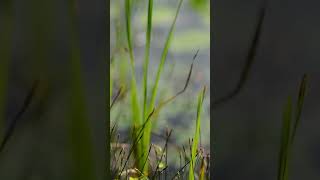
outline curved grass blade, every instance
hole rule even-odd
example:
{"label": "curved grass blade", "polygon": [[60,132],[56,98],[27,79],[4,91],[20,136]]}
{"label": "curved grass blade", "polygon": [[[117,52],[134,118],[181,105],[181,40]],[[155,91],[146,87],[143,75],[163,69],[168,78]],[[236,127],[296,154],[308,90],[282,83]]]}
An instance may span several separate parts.
{"label": "curved grass blade", "polygon": [[306,93],[307,83],[307,79],[308,79],[306,74],[304,74],[301,81],[300,86],[298,97],[298,100],[296,105],[295,114],[295,123],[294,121],[293,131],[291,137],[291,142],[292,144],[296,133],[297,128],[300,121],[302,110],[304,102],[305,95]]}
{"label": "curved grass blade", "polygon": [[129,53],[130,58],[131,66],[134,67],[134,56],[132,44],[131,29],[131,11],[132,7],[131,0],[125,0],[125,9],[126,25],[127,42],[128,43]]}
{"label": "curved grass blade", "polygon": [[12,121],[10,121],[9,125],[6,131],[5,131],[3,139],[0,146],[0,152],[2,152],[6,144],[10,138],[13,134],[18,121],[20,120],[22,116],[26,111],[27,109],[30,105],[34,96],[35,96],[35,93],[38,86],[38,81],[35,81],[32,87],[24,101],[22,108],[18,112]]}
{"label": "curved grass blade", "polygon": [[157,118],[158,116],[158,115],[164,106],[172,101],[177,98],[177,97],[185,92],[189,84],[191,76],[192,75],[194,62],[196,58],[199,51],[200,50],[198,50],[195,55],[194,55],[192,64],[190,66],[187,78],[184,86],[183,89],[176,93],[174,96],[170,97],[167,99],[159,103],[159,104],[156,110],[154,117]]}
{"label": "curved grass blade", "polygon": [[147,101],[148,81],[148,68],[149,64],[150,48],[151,39],[152,23],[152,18],[153,4],[153,0],[149,0],[148,7],[148,17],[147,22],[146,41],[145,59],[144,64],[144,72],[143,79],[144,77],[143,86],[144,95],[143,98],[143,119],[144,119],[147,113],[146,111]]}
{"label": "curved grass blade", "polygon": [[281,139],[281,143],[279,155],[278,180],[288,180],[288,169],[290,157],[290,154],[292,150],[295,135],[296,135],[297,128],[301,118],[302,107],[303,107],[307,84],[307,76],[303,74],[302,80],[300,84],[299,94],[294,114],[296,116],[292,117],[293,112],[292,111],[292,107],[291,98],[289,98],[287,103],[284,109],[283,116],[282,134]]}
{"label": "curved grass blade", "polygon": [[174,30],[177,18],[180,11],[180,10],[183,0],[180,0],[179,3],[174,19],[174,20],[170,28],[169,34],[168,34],[163,51],[161,57],[160,63],[157,71],[155,83],[152,89],[151,100],[150,104],[149,111],[151,111],[150,107],[154,107],[157,94],[157,93],[159,82],[163,69],[166,59],[170,45]]}
{"label": "curved grass blade", "polygon": [[234,89],[226,95],[221,97],[214,100],[211,106],[212,109],[216,108],[222,104],[226,103],[227,102],[232,99],[240,93],[244,86],[247,81],[250,71],[253,65],[255,59],[259,41],[260,41],[262,29],[266,11],[266,4],[264,3],[260,12],[260,13],[257,26],[256,31],[254,35],[251,47],[250,47],[248,55],[246,59],[245,65],[240,75],[240,78]]}
{"label": "curved grass blade", "polygon": [[289,148],[291,122],[292,118],[292,104],[291,97],[289,97],[286,104],[284,108],[282,122],[282,129],[281,142],[279,159],[278,180],[285,180],[287,176],[287,171],[289,152]]}
{"label": "curved grass blade", "polygon": [[[150,104],[148,105],[147,114],[150,112],[155,105],[155,100],[156,100],[159,82],[163,69],[166,59],[170,45],[174,30],[177,19],[183,0],[180,0],[179,3],[175,16],[170,28],[168,36],[167,36],[163,51],[161,57],[157,72],[156,77],[155,83],[152,89],[151,96]],[[152,127],[150,123],[148,123],[146,127],[146,133],[143,139],[144,144],[143,145],[143,149],[145,149],[147,150],[150,144],[151,133],[151,129]],[[142,171],[146,173],[148,170],[148,166],[145,166],[145,169]]]}
{"label": "curved grass blade", "polygon": [[198,147],[200,134],[201,120],[202,105],[203,103],[206,90],[206,87],[204,87],[202,92],[199,93],[198,100],[197,112],[196,127],[195,134],[193,140],[191,155],[191,160],[189,172],[189,180],[194,180],[194,174],[195,160]]}
{"label": "curved grass blade", "polygon": [[[131,35],[131,14],[132,4],[131,0],[125,0],[125,8],[126,26],[127,42],[129,50],[129,54],[131,67],[131,109],[132,113],[133,129],[134,129],[142,124],[142,122],[140,118],[140,109],[138,101],[137,86],[137,84],[135,76],[135,64]],[[135,148],[135,153],[136,157],[140,157],[143,151],[143,147],[142,144],[144,143],[139,142],[137,146],[137,148]],[[136,164],[140,170],[143,165],[142,162],[141,162],[137,160]],[[132,132],[135,133],[137,132]]]}
{"label": "curved grass blade", "polygon": [[111,105],[110,106],[110,110],[111,110],[113,106],[122,92],[122,87],[120,87],[117,93],[113,99]]}

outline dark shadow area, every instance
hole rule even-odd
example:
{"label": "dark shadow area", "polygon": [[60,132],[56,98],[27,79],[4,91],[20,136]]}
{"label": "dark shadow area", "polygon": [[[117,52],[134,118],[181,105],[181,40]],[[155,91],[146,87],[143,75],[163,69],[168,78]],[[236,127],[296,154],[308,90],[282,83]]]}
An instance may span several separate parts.
{"label": "dark shadow area", "polygon": [[213,115],[212,124],[213,139],[211,138],[212,162],[214,166],[213,177],[217,179],[230,180],[257,180],[266,180],[277,179],[282,120],[283,109],[290,95],[296,103],[298,95],[300,81],[305,72],[309,77],[307,92],[301,118],[291,153],[291,158],[289,164],[289,180],[312,179],[319,179],[319,152],[320,143],[317,139],[320,135],[318,129],[320,125],[318,120],[319,94],[320,57],[318,50],[320,39],[319,31],[320,25],[318,20],[319,14],[319,1],[314,0],[302,1],[270,0],[264,5],[263,1],[215,0],[212,4],[213,20],[212,29],[213,49],[211,78],[213,101],[222,97],[235,88],[240,79],[240,75],[246,64],[262,9],[265,8],[265,16],[256,50],[254,61],[249,71],[247,80],[240,91],[232,99],[211,111]]}
{"label": "dark shadow area", "polygon": [[93,179],[104,179],[106,171],[106,129],[105,124],[108,119],[106,114],[106,95],[107,71],[106,60],[107,30],[106,1],[99,0],[87,1],[82,0],[74,1],[53,0],[49,1],[33,0],[29,1],[18,0],[14,1],[1,1],[0,6],[1,15],[0,28],[8,31],[1,30],[0,48],[9,53],[7,57],[3,52],[0,56],[1,76],[6,78],[1,78],[0,93],[0,103],[4,110],[1,117],[0,134],[1,140],[7,135],[7,141],[0,153],[0,179],[13,180],[29,180],[44,179],[48,180]]}

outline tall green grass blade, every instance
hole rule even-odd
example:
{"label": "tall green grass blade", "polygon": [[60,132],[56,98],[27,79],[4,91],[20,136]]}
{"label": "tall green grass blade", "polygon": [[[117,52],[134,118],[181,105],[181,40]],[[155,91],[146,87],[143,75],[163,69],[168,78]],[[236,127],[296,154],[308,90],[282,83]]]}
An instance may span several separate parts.
{"label": "tall green grass blade", "polygon": [[143,120],[147,114],[146,110],[147,102],[148,81],[148,68],[149,64],[150,48],[151,39],[152,23],[152,18],[153,4],[153,0],[149,0],[148,7],[148,17],[147,22],[146,41],[145,57],[144,66],[144,72],[143,79],[144,77],[143,86],[144,95],[143,98]]}
{"label": "tall green grass blade", "polygon": [[173,36],[175,26],[176,22],[183,0],[180,0],[175,16],[172,24],[169,31],[164,47],[161,57],[159,66],[157,71],[155,83],[152,90],[150,106],[149,107],[149,111],[151,111],[154,106],[157,94],[158,87],[160,78],[162,73],[167,56],[171,41],[171,40]]}
{"label": "tall green grass blade", "polygon": [[70,105],[71,109],[70,113],[69,130],[70,135],[71,139],[71,147],[73,162],[73,168],[72,179],[77,180],[94,180],[96,179],[93,154],[93,143],[92,143],[90,127],[87,116],[85,104],[83,81],[82,76],[81,69],[80,50],[78,46],[78,40],[76,30],[75,8],[76,3],[74,0],[69,2],[69,15],[71,19],[71,28],[70,32],[71,42],[71,57],[70,61],[71,73],[71,86],[72,94],[70,97]]}
{"label": "tall green grass blade", "polygon": [[8,79],[8,69],[11,55],[11,51],[13,22],[13,2],[9,0],[4,0],[0,2],[0,17],[1,23],[0,21],[1,26],[0,31],[0,132],[1,138],[4,131],[4,117],[5,119],[4,111],[5,113],[6,94]]}
{"label": "tall green grass blade", "polygon": [[134,67],[134,56],[132,44],[131,29],[131,8],[132,10],[131,3],[132,3],[131,0],[125,0],[125,9],[126,25],[127,42],[128,43],[129,53],[130,58],[131,66]]}
{"label": "tall green grass blade", "polygon": [[204,87],[202,91],[199,94],[198,99],[197,112],[196,127],[195,134],[193,140],[191,155],[191,160],[189,172],[189,180],[194,180],[194,174],[195,160],[197,152],[200,136],[201,118],[202,107],[205,94],[206,90],[206,87]]}
{"label": "tall green grass blade", "polygon": [[[161,76],[168,52],[173,34],[176,22],[183,0],[180,0],[179,3],[173,22],[170,28],[169,33],[166,40],[163,51],[161,57],[157,72],[156,77],[155,83],[152,89],[151,96],[150,104],[148,106],[147,114],[150,113],[155,106],[155,102],[156,100],[159,82]],[[146,149],[146,152],[150,144],[151,133],[151,129],[152,127],[150,123],[148,123],[145,130],[146,130],[145,136],[144,136],[143,140],[144,144],[143,145],[143,149]],[[143,172],[146,172],[148,167],[149,166],[145,166],[145,168]]]}
{"label": "tall green grass blade", "polygon": [[287,102],[284,108],[282,122],[282,128],[281,143],[279,159],[278,180],[285,180],[285,177],[287,177],[287,168],[288,164],[289,150],[290,132],[292,116],[292,104],[291,97],[289,97]]}
{"label": "tall green grass blade", "polygon": [[292,144],[296,133],[297,128],[300,121],[303,105],[306,91],[307,85],[307,76],[305,73],[302,78],[299,91],[297,105],[296,103],[295,116],[295,120],[293,128],[293,131],[291,137],[291,142]]}
{"label": "tall green grass blade", "polygon": [[[132,45],[131,32],[131,14],[132,4],[131,0],[125,0],[125,8],[126,26],[127,42],[129,50],[129,54],[131,66],[131,77],[132,75],[131,82],[131,103],[132,111],[133,131],[142,124],[141,118],[140,115],[140,109],[138,101],[137,86],[137,84],[135,76],[135,65],[133,49]],[[143,148],[142,143],[139,142],[139,143],[135,149],[135,153],[136,157],[141,157],[141,156],[143,152]],[[143,162],[136,160],[136,164],[140,170],[143,165]]]}
{"label": "tall green grass blade", "polygon": [[133,120],[135,125],[137,126],[141,124],[140,119],[140,113],[138,101],[137,89],[137,85],[135,75],[135,67],[134,56],[132,47],[131,32],[131,0],[126,0],[125,3],[126,23],[127,40],[129,51],[130,60],[131,64],[131,77],[132,75],[131,84],[131,93],[132,100],[131,98],[132,106]]}
{"label": "tall green grass blade", "polygon": [[[147,115],[147,102],[148,82],[148,68],[149,64],[150,48],[151,39],[152,23],[153,2],[153,0],[149,0],[148,5],[147,27],[146,36],[146,44],[145,55],[144,66],[143,85],[143,109],[142,113],[143,121]],[[146,173],[147,175],[148,171],[148,165],[142,165],[142,172]],[[142,148],[144,148],[143,150],[145,151],[145,149],[149,144],[148,142],[142,141]],[[146,153],[144,153],[143,158],[142,156],[143,161],[145,159],[147,160],[148,157]]]}

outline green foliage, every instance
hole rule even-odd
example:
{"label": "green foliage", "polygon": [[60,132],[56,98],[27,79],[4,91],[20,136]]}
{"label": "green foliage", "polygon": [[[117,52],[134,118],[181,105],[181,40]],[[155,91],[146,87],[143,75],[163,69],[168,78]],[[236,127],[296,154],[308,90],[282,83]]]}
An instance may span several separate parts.
{"label": "green foliage", "polygon": [[[135,64],[131,35],[131,14],[132,4],[131,0],[125,0],[125,8],[126,26],[127,42],[129,50],[130,61],[131,67],[131,109],[133,125],[133,133],[135,137],[138,137],[137,132],[134,130],[137,129],[141,124],[141,114],[138,99],[137,88],[137,84],[135,76]],[[135,156],[140,157],[143,152],[142,142],[138,142],[138,143],[135,149]],[[142,165],[141,161],[137,161],[137,165],[141,170]]]}
{"label": "green foliage", "polygon": [[[141,107],[139,105],[137,90],[137,84],[135,76],[135,64],[133,48],[132,43],[131,27],[131,23],[132,0],[125,0],[125,6],[126,28],[127,42],[129,53],[131,68],[131,106],[132,110],[133,132],[137,138],[136,130],[140,125],[146,121],[146,117],[151,113],[154,108],[158,90],[159,80],[161,76],[166,58],[170,45],[173,34],[174,29],[176,22],[183,0],[180,0],[175,16],[174,20],[169,31],[164,47],[160,62],[157,73],[155,83],[152,89],[151,95],[151,99],[149,103],[147,102],[148,82],[148,72],[150,49],[151,38],[152,24],[153,0],[149,0],[148,7],[148,15],[146,31],[146,44],[144,64],[143,85],[143,100],[142,111],[140,111]],[[142,139],[135,148],[136,148],[135,153],[136,157],[142,157],[142,159],[147,159],[146,153],[148,150],[150,145],[151,129],[152,128],[151,123],[147,123],[144,129],[144,133]],[[139,170],[147,174],[148,172],[148,165],[144,166],[143,161],[139,160],[135,163],[137,164]]]}
{"label": "green foliage", "polygon": [[[148,116],[147,107],[147,103],[148,79],[148,69],[149,65],[150,47],[151,38],[152,24],[152,18],[153,4],[153,0],[149,0],[148,7],[148,19],[146,35],[146,45],[145,56],[144,65],[143,84],[143,93],[144,91],[143,98],[143,109],[142,114],[143,120]],[[149,147],[149,142],[143,141],[142,143],[144,151],[146,151],[145,149]],[[146,166],[145,167],[143,163],[141,171],[147,174],[148,170],[148,165]],[[143,157],[142,155],[142,159],[146,159],[148,158],[147,153],[144,153]],[[148,136],[148,134],[145,135]]]}
{"label": "green foliage", "polygon": [[[178,7],[176,11],[175,17],[172,23],[168,34],[166,40],[163,51],[161,57],[157,72],[155,81],[154,85],[152,89],[151,96],[150,104],[148,105],[147,114],[149,114],[155,106],[155,102],[156,100],[159,82],[167,56],[170,45],[174,30],[176,22],[183,0],[180,0],[179,3]],[[149,122],[146,126],[146,133],[143,139],[144,143],[145,141],[144,149],[146,149],[150,146],[151,130],[152,126]]]}
{"label": "green foliage", "polygon": [[[161,94],[159,86],[161,77],[168,76],[165,72],[165,65],[168,53],[171,47],[175,28],[179,13],[182,6],[183,0],[179,0],[177,8],[173,16],[169,31],[166,37],[159,63],[155,70],[155,76],[153,80],[149,78],[153,77],[149,71],[151,38],[154,21],[154,17],[153,0],[148,0],[147,13],[145,24],[145,45],[144,58],[142,62],[143,68],[142,78],[137,77],[136,70],[132,30],[133,21],[132,14],[133,9],[136,4],[131,0],[124,0],[125,30],[126,38],[125,51],[128,55],[129,61],[124,61],[124,56],[119,55],[113,59],[117,59],[117,65],[113,64],[112,68],[116,68],[120,70],[112,71],[114,78],[111,87],[114,88],[113,93],[109,95],[113,97],[113,101],[117,96],[117,88],[125,86],[127,73],[130,72],[130,92],[129,97],[130,101],[128,106],[131,110],[130,116],[124,116],[125,112],[117,109],[121,117],[127,119],[131,120],[131,125],[132,131],[129,136],[130,140],[126,150],[117,148],[119,143],[115,136],[118,121],[113,118],[112,133],[115,141],[111,142],[113,149],[114,158],[113,165],[114,169],[112,169],[114,176],[121,179],[127,177],[132,179],[147,178],[156,178],[162,174],[166,174],[166,170],[168,166],[167,157],[167,148],[171,132],[167,134],[165,146],[160,153],[156,145],[151,144],[151,134],[159,113],[168,103],[172,101],[186,90],[190,80],[195,59],[197,57],[198,51],[193,58],[186,81],[185,87],[173,96],[167,98]],[[202,107],[198,107],[199,114],[197,118],[197,134],[200,134],[200,112]],[[119,54],[125,52],[121,52],[122,47],[116,41],[115,46]],[[117,37],[121,34],[121,28],[116,27],[117,41],[121,39]],[[127,109],[126,101],[121,102],[121,109]],[[150,154],[151,150],[156,152],[155,159],[151,158]],[[202,106],[205,90],[203,90],[201,97],[201,106]],[[185,159],[186,164],[185,167],[189,164],[190,157]],[[195,138],[198,143],[200,137],[196,134]],[[138,87],[138,82],[141,78],[141,87]],[[130,71],[124,70],[129,65]],[[116,119],[119,116],[111,116]],[[124,89],[123,95],[127,92]],[[203,176],[206,169],[203,169]],[[111,55],[111,59],[116,56]],[[191,145],[190,147],[190,156],[191,154]],[[198,156],[195,154],[194,159]]]}
{"label": "green foliage", "polygon": [[300,121],[301,114],[304,101],[305,93],[306,93],[307,77],[308,76],[304,75],[301,82],[300,87],[297,104],[294,113],[295,117],[292,117],[293,112],[292,107],[292,101],[290,96],[284,108],[282,122],[282,128],[281,143],[279,155],[278,172],[278,180],[288,180],[289,178],[288,171],[290,156],[292,149],[293,144],[296,133],[297,128]]}
{"label": "green foliage", "polygon": [[201,119],[201,115],[203,102],[205,94],[206,88],[205,86],[202,91],[199,93],[198,100],[197,111],[196,128],[193,140],[191,155],[191,160],[189,172],[189,180],[194,180],[194,171],[196,160],[196,154],[198,149],[198,145],[200,140],[200,135]]}

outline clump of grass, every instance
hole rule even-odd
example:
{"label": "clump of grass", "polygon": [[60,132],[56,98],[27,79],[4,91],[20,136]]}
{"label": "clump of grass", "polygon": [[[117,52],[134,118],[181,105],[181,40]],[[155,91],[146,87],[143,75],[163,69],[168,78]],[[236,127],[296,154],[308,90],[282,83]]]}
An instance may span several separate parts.
{"label": "clump of grass", "polygon": [[[164,47],[161,57],[160,64],[159,64],[154,85],[152,89],[150,102],[147,106],[147,110],[144,112],[144,116],[150,112],[151,112],[154,107],[155,107],[155,103],[157,95],[158,88],[159,82],[164,66],[164,64],[167,58],[167,55],[170,45],[174,30],[176,22],[183,0],[180,0],[179,3],[178,7],[176,11],[176,14],[169,31]],[[151,123],[147,123],[146,128],[146,133],[143,139],[143,146],[142,148],[146,150],[149,147],[150,143],[152,125]],[[151,1],[149,1],[149,8],[148,21],[148,25],[147,32],[150,31],[152,21],[150,20],[152,17],[152,7],[150,8]],[[142,170],[145,172],[148,172],[148,166],[144,166],[146,167]],[[147,45],[149,41],[147,37]],[[144,76],[148,76],[148,74],[144,74]],[[148,33],[147,36],[149,36]],[[147,84],[147,82],[144,83]]]}
{"label": "clump of grass", "polygon": [[[147,179],[145,180],[154,179],[187,179],[188,168],[190,172],[191,166],[191,162],[194,162],[193,168],[193,173],[197,175],[200,179],[209,179],[209,155],[204,153],[204,152],[201,148],[197,148],[195,156],[192,157],[192,148],[191,139],[189,142],[189,148],[184,148],[179,149],[180,159],[180,167],[175,174],[171,175],[168,172],[169,166],[167,162],[168,154],[169,143],[169,139],[172,134],[173,130],[169,128],[166,132],[165,137],[165,142],[163,147],[153,144],[151,144],[147,152],[147,156],[150,163],[150,168],[149,175],[144,174],[144,173],[134,166],[135,157],[131,155],[133,155],[133,151],[138,141],[141,141],[144,126],[143,128],[139,130],[139,137],[135,137],[132,142],[124,143],[120,143],[120,134],[116,135],[116,131],[117,130],[113,129],[113,136],[111,145],[112,155],[111,159],[112,169],[111,168],[112,175],[112,179]],[[144,165],[146,165],[146,161],[144,159],[140,158]]]}
{"label": "clump of grass", "polygon": [[[159,83],[167,56],[174,30],[176,22],[183,0],[180,0],[176,13],[175,17],[169,31],[164,47],[161,57],[153,87],[151,93],[151,98],[150,102],[147,101],[148,93],[148,71],[151,39],[152,23],[153,0],[148,0],[148,9],[146,33],[146,46],[144,63],[143,84],[143,101],[142,106],[139,105],[139,101],[135,71],[135,64],[131,30],[131,15],[132,5],[133,1],[129,0],[125,0],[125,11],[126,31],[131,71],[131,109],[133,125],[133,135],[137,138],[137,129],[146,121],[146,117],[152,112],[155,107],[155,105]],[[152,127],[151,123],[145,123],[144,133],[142,139],[138,144],[134,151],[136,157],[142,157],[142,159],[147,159],[146,153],[148,150],[150,145],[151,131]],[[138,169],[148,175],[148,169],[149,165],[147,160],[147,165],[143,165],[143,161],[137,161],[136,165]]]}
{"label": "clump of grass", "polygon": [[[131,15],[135,1],[129,0],[124,0],[125,16],[125,32],[127,40],[127,49],[130,67],[130,89],[131,123],[132,127],[128,140],[120,142],[120,136],[117,132],[117,120],[112,126],[111,132],[112,168],[113,178],[118,179],[130,178],[149,179],[159,178],[163,176],[167,179],[168,175],[168,166],[167,161],[168,157],[169,139],[173,130],[168,130],[164,138],[165,142],[164,147],[160,147],[150,142],[151,138],[154,121],[157,119],[158,115],[163,107],[175,99],[187,89],[192,73],[193,65],[199,50],[196,53],[191,64],[184,87],[174,95],[168,98],[160,99],[158,96],[159,83],[162,76],[167,56],[173,36],[176,22],[182,5],[183,0],[179,0],[178,6],[176,11],[175,16],[168,33],[157,69],[155,78],[151,87],[151,92],[148,88],[149,77],[149,69],[150,51],[152,28],[153,0],[148,0],[148,4],[146,34],[146,44],[143,65],[143,74],[141,91],[139,91],[135,69],[136,69],[132,38]],[[198,106],[197,127],[195,139],[197,140],[194,145],[189,144],[189,154],[185,153],[184,162],[172,179],[179,179],[185,173],[185,169],[191,165],[194,172],[195,166],[199,167],[199,176],[204,177],[208,170],[208,159],[198,151],[198,145],[200,129],[200,116],[205,90],[205,88],[200,94],[201,97]],[[119,97],[127,93],[121,84],[117,91],[110,90],[110,108],[112,108],[117,101],[120,101]],[[115,89],[114,81],[111,81],[110,87]],[[197,166],[198,161],[202,162]],[[117,29],[119,33],[122,30]],[[120,73],[121,77],[125,75]],[[159,103],[155,104],[158,99]],[[191,164],[191,160],[195,161]]]}
{"label": "clump of grass", "polygon": [[[167,152],[169,143],[169,139],[172,133],[172,129],[167,131],[165,137],[165,144],[163,148],[160,147],[154,144],[152,144],[148,147],[148,151],[144,152],[147,154],[139,157],[136,157],[133,152],[141,140],[145,131],[146,125],[151,119],[151,118],[156,111],[155,108],[148,116],[147,120],[140,128],[136,129],[136,134],[131,142],[125,143],[119,143],[120,135],[116,133],[117,131],[117,126],[116,121],[112,128],[111,132],[112,152],[112,174],[115,179],[123,179],[128,177],[133,178],[152,179],[159,178],[163,176],[166,178],[168,177],[167,171],[168,167],[167,160],[168,156]],[[207,155],[206,155],[198,149],[198,145],[200,137],[200,114],[202,110],[202,105],[204,97],[205,91],[205,87],[199,94],[198,101],[197,116],[196,131],[193,143],[189,142],[189,153],[186,153],[184,147],[184,166],[180,165],[181,168],[176,173],[171,179],[179,179],[184,178],[185,169],[189,166],[193,166],[188,169],[193,171],[191,172],[195,175],[195,171],[196,163],[200,161],[200,164],[198,163],[199,171],[198,175],[203,179],[208,178],[208,166],[209,160]],[[144,173],[136,167],[135,163],[131,163],[137,161],[141,161],[143,165],[142,167],[146,166],[148,161],[149,166],[151,169],[148,174]],[[152,162],[150,154],[154,149],[156,156],[156,160]],[[193,66],[191,65],[187,80],[189,82]],[[163,102],[168,102],[178,95],[176,95]],[[113,99],[113,103],[116,100],[117,96],[116,94]],[[184,91],[187,86],[187,82],[184,88]],[[177,94],[181,93],[183,90],[177,93]],[[142,158],[146,155],[146,159]]]}
{"label": "clump of grass", "polygon": [[290,155],[292,151],[294,139],[296,134],[297,128],[299,124],[301,117],[301,113],[302,111],[307,84],[307,77],[308,76],[304,75],[301,82],[300,87],[298,98],[295,108],[293,112],[292,104],[292,100],[291,97],[289,97],[286,104],[284,108],[282,122],[282,128],[281,143],[279,155],[278,171],[278,175],[277,179],[280,180],[288,180],[289,178],[288,169],[289,171],[289,165]]}

